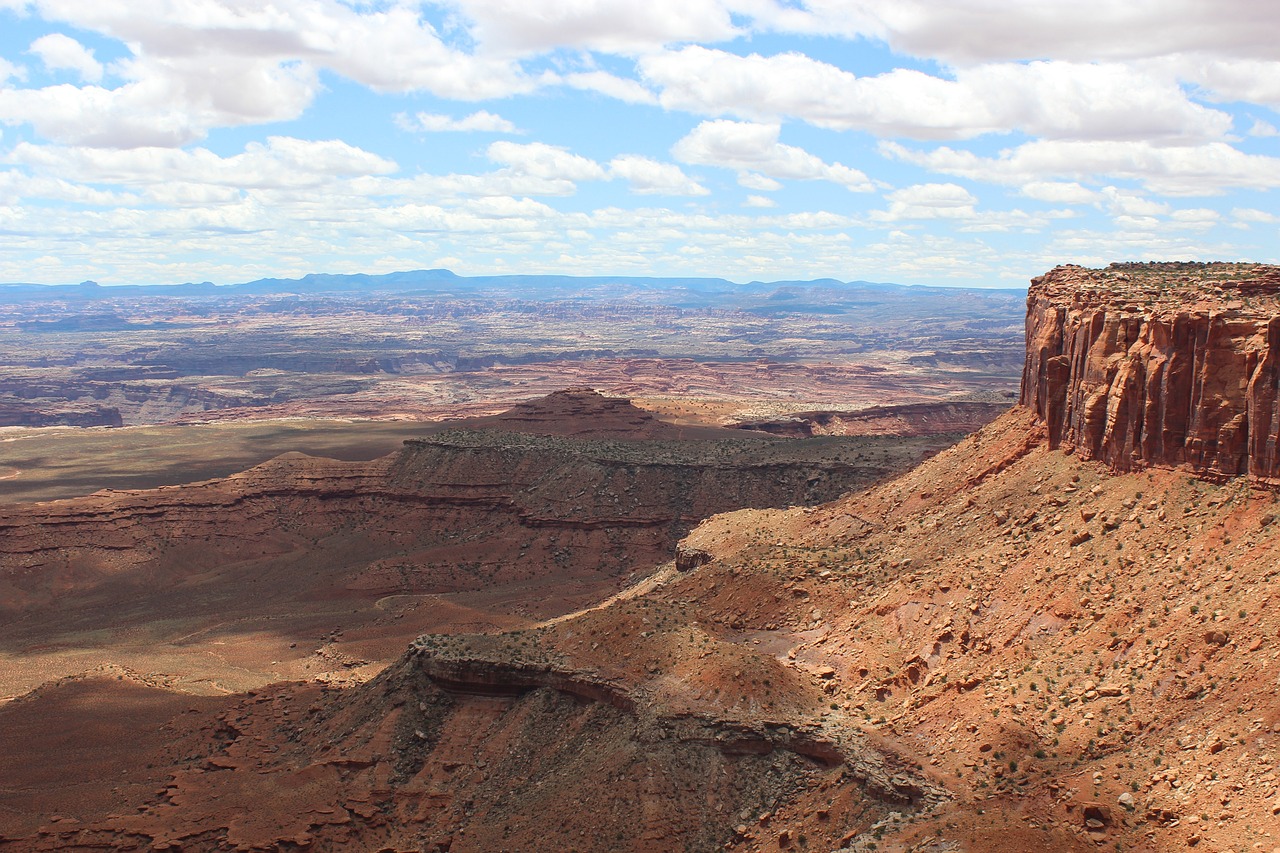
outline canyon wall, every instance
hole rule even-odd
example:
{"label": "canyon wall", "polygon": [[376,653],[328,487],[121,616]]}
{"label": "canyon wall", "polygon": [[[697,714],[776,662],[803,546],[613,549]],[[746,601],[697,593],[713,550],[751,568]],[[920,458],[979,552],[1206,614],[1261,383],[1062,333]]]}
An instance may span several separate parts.
{"label": "canyon wall", "polygon": [[1280,409],[1280,267],[1249,264],[1130,263],[1097,270],[1065,265],[1033,280],[1029,291],[1026,327],[1027,355],[1021,386],[1021,403],[1034,411],[1047,427],[1050,444],[1104,462],[1119,472],[1154,466],[1184,466],[1203,476],[1231,477],[1245,474],[1267,485],[1280,485],[1280,459],[1277,455]]}
{"label": "canyon wall", "polygon": [[[707,515],[743,508],[822,503],[880,478],[937,450],[922,441],[885,450],[871,444],[842,450],[817,443],[781,442],[724,430],[692,430],[665,425],[626,403],[578,391],[519,406],[507,415],[473,421],[485,429],[455,429],[408,441],[399,453],[368,462],[345,462],[288,454],[228,478],[148,490],[107,491],[68,500],[0,507],[0,617],[104,589],[123,596],[167,596],[178,581],[212,574],[247,578],[256,607],[269,585],[281,595],[333,595],[337,589],[370,595],[439,593],[478,589],[535,577],[568,577],[578,570],[618,577],[669,560],[678,539]],[[184,596],[175,594],[163,607],[184,608]],[[305,584],[294,577],[299,560],[306,565]],[[716,436],[681,440],[685,432]]]}

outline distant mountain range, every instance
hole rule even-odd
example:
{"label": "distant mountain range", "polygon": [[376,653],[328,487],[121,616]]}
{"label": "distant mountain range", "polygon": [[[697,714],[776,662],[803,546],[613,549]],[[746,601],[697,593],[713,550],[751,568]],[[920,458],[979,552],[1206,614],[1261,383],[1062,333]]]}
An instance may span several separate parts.
{"label": "distant mountain range", "polygon": [[[80,300],[144,296],[201,297],[288,295],[358,295],[381,294],[447,297],[501,296],[539,300],[587,299],[636,299],[674,305],[699,305],[729,297],[767,297],[780,301],[800,299],[807,293],[839,291],[844,301],[859,297],[882,297],[889,293],[956,295],[959,290],[990,294],[988,289],[917,286],[861,281],[842,282],[834,279],[737,283],[718,278],[534,275],[460,276],[445,268],[381,274],[310,274],[298,279],[267,278],[238,284],[218,285],[209,282],[168,285],[100,285],[90,280],[76,285],[0,284],[0,299],[15,301],[50,298]],[[1005,294],[1023,292],[1006,288]]]}

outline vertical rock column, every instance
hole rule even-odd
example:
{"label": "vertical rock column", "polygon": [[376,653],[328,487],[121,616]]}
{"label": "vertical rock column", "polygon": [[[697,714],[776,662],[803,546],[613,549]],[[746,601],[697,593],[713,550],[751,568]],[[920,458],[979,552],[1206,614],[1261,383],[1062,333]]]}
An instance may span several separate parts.
{"label": "vertical rock column", "polygon": [[1027,351],[1020,400],[1045,422],[1051,446],[1069,448],[1084,458],[1101,460],[1118,472],[1154,465],[1183,466],[1212,477],[1246,474],[1280,485],[1280,455],[1277,451],[1280,412],[1280,269],[1247,265],[1126,264],[1099,271],[1063,266],[1033,280],[1029,293],[1026,326]]}

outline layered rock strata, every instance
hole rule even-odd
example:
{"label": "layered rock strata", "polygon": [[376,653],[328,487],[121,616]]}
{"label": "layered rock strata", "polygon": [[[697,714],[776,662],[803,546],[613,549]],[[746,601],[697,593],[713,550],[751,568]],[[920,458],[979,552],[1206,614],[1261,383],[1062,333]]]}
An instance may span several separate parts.
{"label": "layered rock strata", "polygon": [[[55,605],[65,612],[68,602],[95,589],[143,589],[149,601],[181,579],[238,573],[259,587],[252,599],[261,602],[267,586],[293,597],[303,587],[291,574],[294,561],[305,560],[316,594],[338,588],[370,595],[453,592],[542,575],[568,576],[573,555],[596,555],[572,568],[615,577],[668,560],[677,540],[707,515],[742,507],[820,503],[886,475],[890,462],[871,453],[846,459],[812,446],[715,430],[716,440],[679,440],[685,430],[663,424],[625,402],[576,391],[520,407],[511,415],[475,421],[486,429],[452,429],[408,442],[399,453],[368,462],[342,462],[291,453],[227,478],[150,490],[104,492],[70,500],[0,507],[0,615]],[[555,435],[585,421],[590,438]],[[904,451],[918,459],[938,448],[924,445]],[[634,432],[663,440],[629,440]],[[533,426],[546,435],[513,431]],[[323,560],[307,556],[319,548]]]}
{"label": "layered rock strata", "polygon": [[1149,263],[1115,264],[1100,270],[1065,265],[1033,280],[1029,293],[1026,327],[1027,355],[1021,386],[1021,403],[1033,410],[1046,425],[1051,445],[1072,449],[1083,458],[1103,461],[1117,472],[1153,466],[1183,466],[1201,475],[1228,477],[1246,474],[1263,483],[1280,486],[1280,267],[1249,264]]}

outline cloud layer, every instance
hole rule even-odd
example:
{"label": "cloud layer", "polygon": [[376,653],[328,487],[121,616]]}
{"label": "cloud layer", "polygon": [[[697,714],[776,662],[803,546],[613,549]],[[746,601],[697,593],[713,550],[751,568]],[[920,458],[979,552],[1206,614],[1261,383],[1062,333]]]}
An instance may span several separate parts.
{"label": "cloud layer", "polygon": [[172,0],[143,9],[122,0],[0,0],[0,225],[9,236],[0,255],[0,279],[237,279],[253,274],[451,264],[475,273],[512,269],[795,277],[824,276],[1014,284],[1056,262],[1164,256],[1280,259],[1274,194],[1280,187],[1280,7],[1244,0],[1171,0],[1163,4],[1078,0],[1011,4],[980,0],[500,0],[274,0]]}

